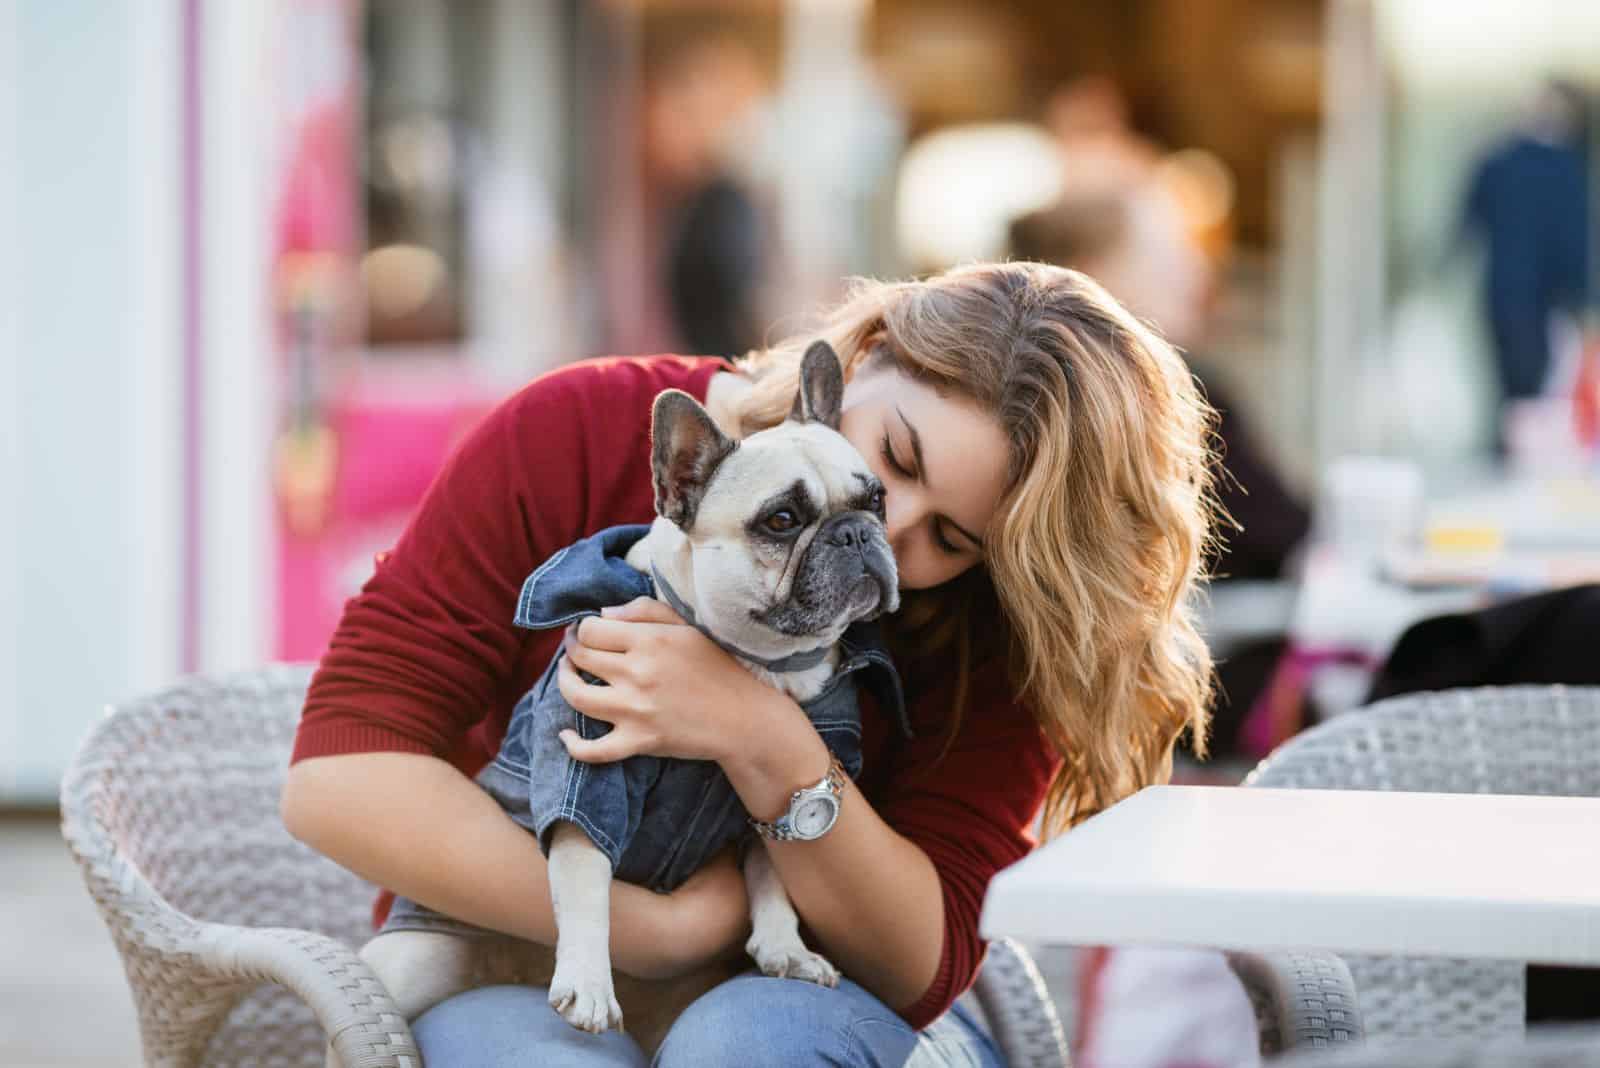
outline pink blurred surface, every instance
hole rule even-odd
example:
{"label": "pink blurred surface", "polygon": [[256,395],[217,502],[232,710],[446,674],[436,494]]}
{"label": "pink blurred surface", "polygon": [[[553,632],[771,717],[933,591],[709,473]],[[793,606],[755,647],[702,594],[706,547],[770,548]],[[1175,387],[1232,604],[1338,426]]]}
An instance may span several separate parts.
{"label": "pink blurred surface", "polygon": [[375,556],[393,545],[455,444],[498,398],[460,369],[443,367],[360,373],[333,391],[325,413],[337,441],[336,472],[326,521],[314,535],[295,534],[279,514],[278,619],[274,656],[287,660],[320,659],[345,604],[372,573]]}

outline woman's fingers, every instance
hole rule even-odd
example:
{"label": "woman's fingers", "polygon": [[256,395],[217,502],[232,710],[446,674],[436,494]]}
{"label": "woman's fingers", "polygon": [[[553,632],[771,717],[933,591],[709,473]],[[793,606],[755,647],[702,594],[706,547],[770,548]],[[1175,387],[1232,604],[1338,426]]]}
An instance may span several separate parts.
{"label": "woman's fingers", "polygon": [[568,660],[577,668],[610,683],[620,679],[627,659],[623,654],[590,647],[577,639],[570,628],[563,640],[563,646]]}
{"label": "woman's fingers", "polygon": [[626,653],[632,647],[636,633],[631,623],[593,616],[587,616],[568,629],[581,644],[591,649],[619,653]]}
{"label": "woman's fingers", "polygon": [[642,623],[681,624],[685,621],[666,603],[647,597],[640,597],[622,605],[607,607],[602,610],[604,619]]}
{"label": "woman's fingers", "polygon": [[608,763],[628,758],[642,751],[641,741],[633,737],[625,729],[617,728],[597,739],[584,739],[575,731],[569,729],[561,732],[559,736],[572,758],[585,763]]}
{"label": "woman's fingers", "polygon": [[622,605],[603,608],[601,617],[590,616],[580,620],[573,628],[582,644],[594,649],[622,653],[630,651],[648,628],[640,628],[638,624],[683,625],[683,620],[665,603],[646,597],[641,597]]}
{"label": "woman's fingers", "polygon": [[617,700],[615,687],[592,684],[586,681],[579,675],[577,667],[570,656],[563,656],[558,665],[558,688],[569,705],[586,715],[608,722],[616,723],[618,711],[627,711]]}

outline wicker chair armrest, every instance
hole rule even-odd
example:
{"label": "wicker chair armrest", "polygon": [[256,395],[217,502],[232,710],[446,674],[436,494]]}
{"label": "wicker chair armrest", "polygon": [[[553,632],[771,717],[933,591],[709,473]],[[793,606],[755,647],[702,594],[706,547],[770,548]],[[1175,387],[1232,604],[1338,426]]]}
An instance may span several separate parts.
{"label": "wicker chair armrest", "polygon": [[1347,964],[1335,954],[1323,952],[1292,952],[1264,953],[1232,952],[1227,955],[1231,967],[1244,984],[1256,1011],[1262,1038],[1262,1052],[1269,1054],[1285,1051],[1364,1042],[1364,1031],[1354,983]]}
{"label": "wicker chair armrest", "polygon": [[1068,1064],[1068,1049],[1064,1029],[1038,968],[1026,950],[1011,938],[1001,938],[990,943],[987,955],[973,988],[992,1035],[1011,1068],[1061,1068]]}
{"label": "wicker chair armrest", "polygon": [[409,1029],[386,988],[366,964],[345,943],[317,933],[287,928],[252,928],[206,923],[198,933],[196,960],[220,978],[274,982],[294,992],[313,1010],[345,1068],[421,1068],[421,1060]]}

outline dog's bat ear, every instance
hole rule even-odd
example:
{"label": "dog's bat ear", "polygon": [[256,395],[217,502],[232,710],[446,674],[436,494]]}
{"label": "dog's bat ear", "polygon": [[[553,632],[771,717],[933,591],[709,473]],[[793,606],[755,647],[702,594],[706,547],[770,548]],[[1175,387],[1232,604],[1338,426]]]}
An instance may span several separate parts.
{"label": "dog's bat ear", "polygon": [[826,341],[818,340],[809,345],[802,359],[797,394],[788,419],[801,422],[821,422],[831,429],[838,430],[842,411],[844,382],[840,360],[834,350]]}
{"label": "dog's bat ear", "polygon": [[737,448],[737,443],[722,433],[705,409],[687,393],[673,389],[657,395],[652,412],[652,462],[656,512],[686,531],[691,528],[701,499],[716,469]]}

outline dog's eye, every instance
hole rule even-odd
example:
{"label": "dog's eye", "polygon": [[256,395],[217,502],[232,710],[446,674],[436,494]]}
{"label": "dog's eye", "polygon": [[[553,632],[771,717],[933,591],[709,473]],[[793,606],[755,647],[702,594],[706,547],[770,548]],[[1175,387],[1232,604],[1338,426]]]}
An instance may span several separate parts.
{"label": "dog's eye", "polygon": [[792,531],[800,525],[797,515],[790,510],[784,509],[772,514],[763,522],[767,529],[775,533],[786,533]]}
{"label": "dog's eye", "polygon": [[884,489],[880,487],[873,491],[869,499],[869,508],[880,520],[886,517],[886,498]]}

